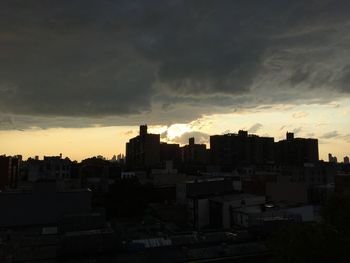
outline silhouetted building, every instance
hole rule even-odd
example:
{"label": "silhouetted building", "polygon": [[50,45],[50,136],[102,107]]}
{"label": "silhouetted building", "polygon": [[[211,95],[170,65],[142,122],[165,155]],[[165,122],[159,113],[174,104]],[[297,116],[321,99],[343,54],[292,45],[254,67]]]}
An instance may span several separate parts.
{"label": "silhouetted building", "polygon": [[288,165],[279,167],[279,171],[282,176],[290,176],[293,182],[305,182],[309,185],[323,185],[333,183],[337,170],[336,166],[327,162],[320,161],[315,163],[309,163],[302,165]]}
{"label": "silhouetted building", "polygon": [[214,197],[209,199],[208,207],[209,213],[208,218],[211,226],[217,228],[223,228],[227,229],[233,227],[235,220],[234,222],[235,217],[231,215],[234,209],[245,208],[255,208],[265,204],[266,200],[265,196],[261,196],[248,194],[235,194],[233,195],[229,195]]}
{"label": "silhouetted building", "polygon": [[150,183],[156,187],[157,188],[165,188],[169,187],[174,188],[174,192],[175,192],[176,184],[179,183],[186,181],[186,175],[181,173],[179,173],[177,169],[174,169],[172,161],[166,161],[165,164],[165,168],[163,169],[152,169],[151,172],[146,180],[140,180],[141,183]]}
{"label": "silhouetted building", "polygon": [[91,212],[91,192],[85,189],[73,190],[67,190],[63,191],[58,189],[56,182],[36,182],[31,191],[8,191],[0,192],[0,206],[2,210],[0,220],[0,227],[21,226],[57,224],[60,219],[65,215],[72,214],[82,214]]}
{"label": "silhouetted building", "polygon": [[62,158],[62,153],[58,156],[44,156],[44,160],[39,160],[39,158],[32,159],[28,159],[27,164],[28,177],[28,181],[34,182],[38,180],[51,180],[66,179],[71,178],[71,165],[72,163],[69,158]]}
{"label": "silhouetted building", "polygon": [[147,125],[140,125],[140,131],[139,135],[131,139],[126,144],[126,163],[129,168],[134,169],[138,169],[151,168],[160,165],[160,134],[149,134],[147,131]]}
{"label": "silhouetted building", "polygon": [[349,158],[350,157],[346,156],[344,158],[344,164],[349,164]]}
{"label": "silhouetted building", "polygon": [[161,143],[160,144],[160,162],[164,165],[166,161],[173,161],[173,163],[175,166],[179,163],[181,159],[180,152],[180,148],[179,144],[171,144],[163,142]]}
{"label": "silhouetted building", "polygon": [[281,164],[301,165],[305,163],[314,163],[319,160],[318,141],[317,139],[298,138],[294,138],[293,133],[287,133],[286,140],[281,140],[275,144],[275,159],[276,163]]}
{"label": "silhouetted building", "polygon": [[195,144],[195,138],[189,138],[189,144],[182,147],[181,150],[181,158],[183,163],[190,165],[203,165],[207,164],[207,152],[206,145],[204,144]]}
{"label": "silhouetted building", "polygon": [[338,161],[336,156],[332,156],[332,155],[330,152],[328,155],[328,161],[331,163],[337,163]]}
{"label": "silhouetted building", "polygon": [[293,169],[293,168],[286,169],[293,172],[293,181],[305,181],[309,186],[320,185],[328,185],[326,184],[334,183],[334,179],[336,175],[337,171],[337,167],[333,165],[326,162],[321,161],[310,165],[305,165],[303,166],[305,167]]}
{"label": "silhouetted building", "polygon": [[242,188],[243,192],[256,195],[266,195],[266,184],[269,182],[275,182],[277,179],[278,174],[277,172],[269,171],[256,171],[252,169],[252,171],[248,170],[249,171],[240,171],[242,183]]}
{"label": "silhouetted building", "polygon": [[295,223],[313,223],[318,220],[317,213],[317,208],[311,205],[303,205],[294,207],[290,207],[286,204],[281,207],[274,207],[266,209],[266,206],[258,206],[244,207],[236,209],[231,210],[231,215],[233,222],[233,224],[242,227],[249,228],[256,233],[259,233],[265,235],[269,235],[276,231],[281,231],[281,227],[286,226],[286,224]]}
{"label": "silhouetted building", "polygon": [[0,156],[0,190],[2,190],[8,187],[12,188],[16,188],[18,183],[19,177],[20,162],[20,158],[13,157],[7,156]]}
{"label": "silhouetted building", "polygon": [[253,164],[268,164],[274,162],[274,138],[266,137],[261,137],[254,135],[248,135],[248,132],[240,130],[237,134],[230,134],[210,136],[210,148],[211,164],[229,168]]}
{"label": "silhouetted building", "polygon": [[337,175],[335,178],[335,192],[339,194],[350,196],[350,176],[348,175]]}
{"label": "silhouetted building", "polygon": [[27,178],[29,182],[34,182],[36,181],[44,178],[44,165],[43,160],[39,160],[39,157],[34,159],[30,158],[27,161],[27,172],[28,176]]}
{"label": "silhouetted building", "polygon": [[44,167],[45,179],[55,179],[53,180],[59,179],[70,178],[71,161],[67,158],[62,159],[62,154],[59,155],[61,156],[44,156]]}
{"label": "silhouetted building", "polygon": [[166,200],[172,202],[176,200],[176,185],[187,180],[186,174],[177,172],[179,171],[173,167],[173,161],[165,161],[165,169],[152,169],[149,175],[150,176],[144,177],[143,181],[139,176],[139,181],[144,184],[152,184],[157,192],[160,200],[164,201]]}
{"label": "silhouetted building", "polygon": [[113,183],[114,181],[110,179],[110,169],[113,163],[96,157],[92,158],[89,158],[82,161],[80,167],[80,176],[82,185],[84,188],[88,188],[96,192],[107,192],[109,185]]}
{"label": "silhouetted building", "polygon": [[196,198],[205,196],[220,195],[230,194],[234,192],[233,178],[213,178],[211,179],[205,179],[201,180],[195,179],[195,180],[183,182],[176,185],[176,199],[178,204],[186,204],[189,198]]}
{"label": "silhouetted building", "polygon": [[308,200],[308,190],[306,182],[295,182],[291,181],[291,177],[285,176],[278,176],[277,181],[273,182],[266,182],[266,195],[270,201],[275,202],[289,202],[302,203],[306,204]]}

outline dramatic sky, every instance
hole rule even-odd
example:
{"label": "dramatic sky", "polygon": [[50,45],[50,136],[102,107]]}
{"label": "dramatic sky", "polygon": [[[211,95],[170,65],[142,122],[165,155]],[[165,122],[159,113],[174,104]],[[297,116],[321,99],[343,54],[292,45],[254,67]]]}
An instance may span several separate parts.
{"label": "dramatic sky", "polygon": [[273,136],[278,140],[282,139],[287,131],[294,131],[296,136],[319,138],[320,155],[323,159],[331,151],[341,159],[350,152],[350,0],[163,0],[34,0],[0,0],[0,154],[49,155],[62,153],[74,159],[100,154],[108,157],[124,151],[126,139],[136,135],[139,123],[148,123],[151,131],[162,133],[162,140],[185,143],[189,136],[195,136],[198,141],[207,142],[209,134],[220,134],[245,129],[252,133]]}

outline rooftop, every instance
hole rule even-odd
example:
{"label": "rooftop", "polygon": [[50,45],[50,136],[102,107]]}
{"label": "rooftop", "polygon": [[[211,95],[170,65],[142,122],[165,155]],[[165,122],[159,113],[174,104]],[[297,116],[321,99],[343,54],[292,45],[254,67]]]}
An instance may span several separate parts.
{"label": "rooftop", "polygon": [[249,199],[254,198],[265,197],[263,196],[256,195],[250,194],[233,194],[229,195],[219,196],[211,198],[210,199],[217,202],[228,202],[240,200],[245,199]]}

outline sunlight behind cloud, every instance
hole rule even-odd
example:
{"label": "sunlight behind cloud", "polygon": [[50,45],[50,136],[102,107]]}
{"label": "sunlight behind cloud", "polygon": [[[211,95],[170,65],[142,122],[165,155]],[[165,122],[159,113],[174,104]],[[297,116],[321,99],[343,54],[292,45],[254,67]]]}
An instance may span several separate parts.
{"label": "sunlight behind cloud", "polygon": [[167,130],[167,138],[170,140],[175,139],[173,138],[178,137],[187,132],[190,132],[191,130],[191,129],[189,124],[172,124]]}

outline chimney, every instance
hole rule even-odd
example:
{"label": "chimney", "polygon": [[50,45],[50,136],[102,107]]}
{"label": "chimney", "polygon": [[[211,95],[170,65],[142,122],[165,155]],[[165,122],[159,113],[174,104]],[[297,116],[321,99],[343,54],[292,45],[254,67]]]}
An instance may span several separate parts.
{"label": "chimney", "polygon": [[189,145],[194,145],[195,143],[195,139],[196,138],[192,137],[190,138],[189,139]]}

